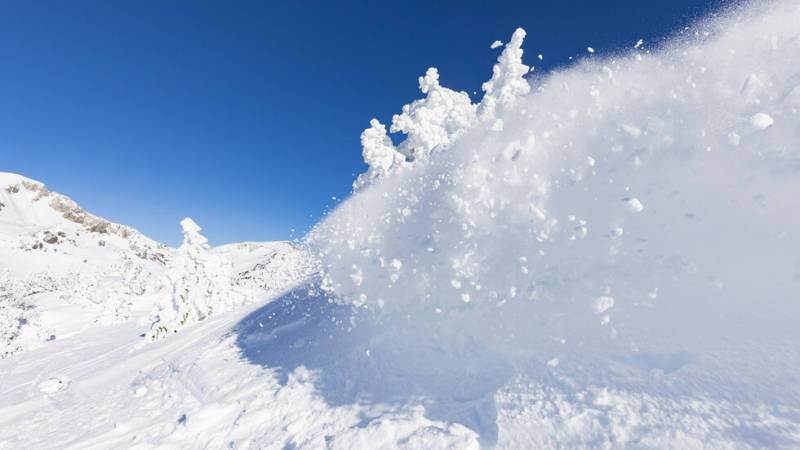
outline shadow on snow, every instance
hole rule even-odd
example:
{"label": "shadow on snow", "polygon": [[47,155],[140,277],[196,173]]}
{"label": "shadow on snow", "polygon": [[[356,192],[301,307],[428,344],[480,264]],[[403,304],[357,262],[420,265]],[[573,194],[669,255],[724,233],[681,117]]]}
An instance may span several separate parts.
{"label": "shadow on snow", "polygon": [[508,362],[492,354],[468,336],[455,330],[440,330],[427,323],[413,324],[408,320],[376,316],[366,310],[338,304],[313,285],[306,285],[286,294],[245,317],[234,330],[243,358],[251,363],[278,370],[284,382],[289,373],[299,366],[318,371],[315,386],[331,407],[349,404],[381,404],[397,407],[419,403],[424,404],[428,419],[462,424],[479,433],[481,443],[490,446],[497,442],[497,429],[493,393],[514,375],[514,370]]}

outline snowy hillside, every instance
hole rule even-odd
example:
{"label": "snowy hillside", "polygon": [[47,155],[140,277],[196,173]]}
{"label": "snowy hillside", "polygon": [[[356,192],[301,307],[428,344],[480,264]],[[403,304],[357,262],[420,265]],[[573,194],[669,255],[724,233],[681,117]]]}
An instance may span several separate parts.
{"label": "snowy hillside", "polygon": [[111,223],[86,212],[68,197],[48,190],[44,184],[14,174],[0,173],[0,247],[0,258],[11,263],[7,266],[12,275],[24,275],[32,271],[52,270],[57,275],[63,275],[64,270],[85,260],[88,265],[107,266],[129,260],[145,263],[154,262],[163,265],[171,255],[170,249],[147,238],[133,228]]}
{"label": "snowy hillside", "polygon": [[[138,280],[110,269],[127,258],[150,270],[143,289],[110,303],[106,294],[82,307],[117,311],[111,326],[75,327],[51,340],[0,360],[0,448],[511,448],[800,448],[800,128],[800,1],[784,0],[739,9],[683,30],[658,49],[633,42],[628,53],[604,56],[593,51],[570,67],[547,75],[533,72],[523,51],[525,32],[518,29],[503,48],[480,101],[441,86],[436,68],[419,77],[423,98],[403,107],[388,127],[374,119],[361,136],[367,171],[356,180],[353,193],[310,232],[301,251],[289,243],[233,244],[209,250],[195,222],[183,221],[184,245],[153,261],[152,245],[144,259],[122,240],[100,246],[92,224],[69,222],[35,202],[39,188],[2,193],[3,267],[13,265],[18,252],[31,268],[49,264],[62,273],[82,258],[98,261],[97,277]],[[70,318],[68,291],[58,286],[52,292],[29,294],[24,300],[43,312],[39,331]],[[397,147],[386,134],[406,135]],[[22,277],[29,268],[4,276]]]}
{"label": "snowy hillside", "polygon": [[[169,276],[181,278],[188,272],[176,258],[181,256],[183,247],[177,251],[151,240],[132,228],[108,222],[85,211],[68,197],[48,190],[42,183],[13,174],[0,173],[0,358],[43,346],[47,342],[68,337],[96,325],[109,325],[133,321],[146,325],[164,321],[166,312],[178,310],[172,303],[175,286]],[[310,267],[307,258],[290,243],[282,242],[229,244],[211,250],[202,259],[204,277],[214,282],[197,300],[207,311],[201,316],[218,314],[233,307],[252,302],[271,291],[279,291],[303,279]],[[231,306],[222,301],[223,295],[230,295]],[[199,251],[206,253],[201,244]]]}

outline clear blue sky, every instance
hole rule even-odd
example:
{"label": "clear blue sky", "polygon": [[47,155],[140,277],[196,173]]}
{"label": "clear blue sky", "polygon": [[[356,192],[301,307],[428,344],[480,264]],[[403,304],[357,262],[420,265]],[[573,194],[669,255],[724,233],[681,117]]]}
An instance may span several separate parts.
{"label": "clear blue sky", "polygon": [[122,1],[0,1],[0,171],[18,173],[45,183],[49,188],[70,196],[91,213],[137,228],[154,239],[176,247],[181,241],[179,221],[189,215],[203,228],[212,245],[243,241],[279,240],[302,236],[335,201],[349,194],[354,176],[364,171],[359,136],[373,117],[387,125],[402,106],[421,96],[417,79],[429,67],[438,67],[444,87],[468,92],[475,102],[481,99],[480,85],[491,77],[491,69],[501,49],[489,49],[494,40],[506,41],[518,26],[527,30],[524,61],[541,73],[569,63],[569,56],[585,56],[589,45],[601,55],[634,45],[639,38],[650,44],[711,10],[720,0],[691,0],[610,2],[592,1],[338,1]]}

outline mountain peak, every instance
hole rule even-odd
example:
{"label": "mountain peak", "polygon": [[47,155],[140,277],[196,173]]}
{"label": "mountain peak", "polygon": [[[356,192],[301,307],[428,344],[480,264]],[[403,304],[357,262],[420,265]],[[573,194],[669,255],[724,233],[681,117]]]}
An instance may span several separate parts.
{"label": "mountain peak", "polygon": [[[164,264],[170,257],[170,249],[166,246],[151,240],[132,228],[111,222],[87,212],[69,197],[47,189],[43,183],[13,173],[0,173],[0,253],[14,253],[13,259],[20,261],[16,271],[23,273],[33,270],[40,270],[42,261],[29,252],[42,252],[55,254],[44,258],[58,260],[46,265],[64,268],[95,259],[102,254],[102,259],[142,259]],[[97,247],[105,247],[105,251],[97,252]],[[27,259],[31,264],[24,264]]]}

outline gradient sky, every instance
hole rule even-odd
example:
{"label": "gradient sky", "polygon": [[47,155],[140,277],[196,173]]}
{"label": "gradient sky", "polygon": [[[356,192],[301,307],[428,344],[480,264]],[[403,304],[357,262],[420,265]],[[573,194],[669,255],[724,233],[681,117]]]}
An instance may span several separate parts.
{"label": "gradient sky", "polygon": [[585,48],[592,46],[600,56],[631,47],[641,38],[650,49],[663,37],[720,6],[720,0],[686,0],[627,2],[575,1],[365,1],[361,2],[261,1],[8,1],[0,2],[0,171],[22,174],[74,199],[90,213],[133,227],[156,240],[176,247],[181,241],[179,220],[192,216],[214,246],[231,242],[277,240],[301,237],[337,200],[349,195],[353,179],[364,170],[359,137],[373,117],[388,125],[404,104],[419,98],[418,79],[429,67],[437,67],[444,87],[468,92],[474,103],[481,99],[480,85],[491,77],[492,66],[502,49],[489,49],[494,40],[506,42],[518,26],[528,31],[523,61],[541,73],[571,64],[569,57],[590,57]]}

